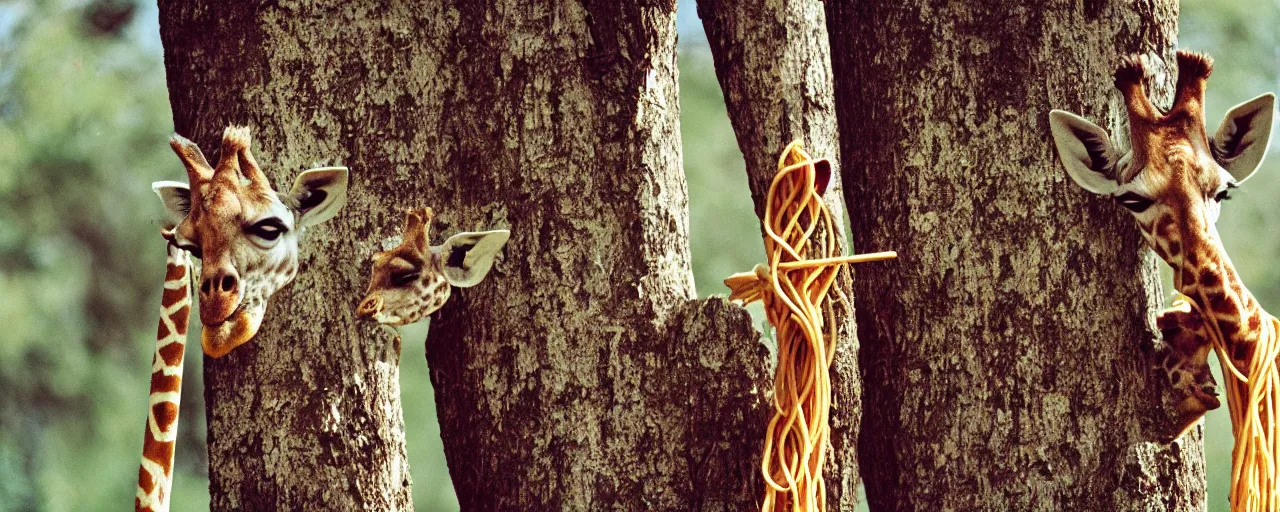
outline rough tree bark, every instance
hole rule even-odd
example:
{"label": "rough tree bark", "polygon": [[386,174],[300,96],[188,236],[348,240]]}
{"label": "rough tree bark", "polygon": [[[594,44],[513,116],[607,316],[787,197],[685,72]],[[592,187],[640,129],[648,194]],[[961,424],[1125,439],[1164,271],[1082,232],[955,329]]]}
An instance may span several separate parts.
{"label": "rough tree bark", "polygon": [[[1077,189],[1059,165],[1049,137],[1047,112],[1062,107],[1121,128],[1124,110],[1111,84],[1114,66],[1125,52],[1153,52],[1171,60],[1176,31],[1177,1],[1075,2],[832,0],[827,3],[845,180],[855,247],[893,247],[901,254],[891,272],[854,272],[865,390],[860,463],[871,510],[1202,510],[1205,505],[1202,441],[1199,429],[1173,446],[1157,444],[1149,420],[1162,414],[1159,385],[1142,350],[1154,337],[1151,319],[1160,297],[1155,267],[1129,217],[1109,201]],[[1169,73],[1160,89],[1167,97]]]}
{"label": "rough tree bark", "polygon": [[[834,170],[839,168],[837,131],[825,14],[820,0],[785,1],[775,0],[732,1],[700,0],[697,7],[711,50],[733,128],[745,160],[749,183],[758,216],[763,216],[767,191],[777,170],[778,157],[785,144],[800,138],[814,157],[830,159]],[[861,384],[857,363],[858,342],[851,301],[848,310],[836,302],[840,339],[833,367],[834,408],[831,418],[831,452],[824,471],[828,506],[833,510],[852,510],[857,504],[858,477],[856,448],[861,410]],[[843,235],[844,203],[837,171],[824,199],[836,222],[841,246],[848,247]],[[842,273],[836,285],[850,298],[854,297],[848,273]]]}
{"label": "rough tree bark", "polygon": [[441,105],[440,147],[424,136],[418,148],[437,148],[425,166],[435,171],[422,180],[423,197],[449,213],[447,230],[508,224],[513,234],[495,276],[451,301],[432,326],[427,348],[451,472],[463,508],[603,510],[748,509],[758,500],[752,483],[767,412],[767,354],[744,311],[719,299],[695,302],[688,246],[687,195],[680,163],[674,3],[503,1],[487,7],[458,0],[461,23],[444,54],[466,53],[450,71],[456,84]]}
{"label": "rough tree bark", "polygon": [[318,24],[324,15],[312,5],[270,6],[214,1],[160,2],[161,33],[176,131],[196,140],[214,162],[223,127],[231,123],[251,126],[255,155],[277,189],[287,190],[300,170],[322,164],[345,164],[353,167],[353,198],[336,218],[303,234],[298,280],[274,296],[257,339],[221,359],[204,361],[211,504],[212,510],[301,510],[322,506],[334,510],[400,510],[412,508],[398,385],[398,367],[372,328],[354,321],[353,305],[366,277],[360,266],[369,254],[369,220],[386,207],[361,194],[372,173],[386,173],[378,160],[364,160],[362,141],[377,139],[377,128],[369,129],[376,98],[351,101],[363,86],[360,61],[347,56],[371,48],[347,46],[342,35],[352,28]]}
{"label": "rough tree bark", "polygon": [[436,239],[460,230],[509,228],[513,234],[491,275],[477,287],[458,291],[433,321],[427,348],[450,472],[463,509],[665,509],[744,510],[755,506],[756,463],[767,418],[768,356],[746,312],[719,299],[694,301],[688,244],[687,198],[680,161],[673,1],[641,6],[614,2],[497,1],[486,5],[460,0],[420,6],[393,4],[374,9],[359,3],[319,0],[230,7],[208,0],[178,6],[162,2],[162,26],[177,128],[207,145],[224,122],[247,122],[257,130],[259,153],[277,182],[318,158],[352,168],[352,190],[345,212],[311,235],[299,280],[269,313],[266,331],[249,349],[208,367],[211,458],[215,510],[253,503],[322,502],[334,509],[382,509],[407,507],[393,361],[378,361],[388,337],[352,323],[351,311],[368,270],[368,257],[400,229],[403,207],[429,205],[438,211]]}

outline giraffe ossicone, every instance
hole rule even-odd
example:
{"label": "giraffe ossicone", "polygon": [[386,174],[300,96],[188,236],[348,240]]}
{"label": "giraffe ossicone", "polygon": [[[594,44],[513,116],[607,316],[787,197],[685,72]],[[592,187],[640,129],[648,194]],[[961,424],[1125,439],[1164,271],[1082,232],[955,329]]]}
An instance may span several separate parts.
{"label": "giraffe ossicone", "polygon": [[1147,245],[1173,268],[1176,290],[1198,302],[1204,316],[1178,304],[1160,314],[1157,321],[1165,340],[1158,357],[1172,388],[1183,396],[1176,404],[1177,416],[1166,432],[1175,440],[1208,411],[1220,406],[1207,360],[1211,348],[1206,327],[1211,321],[1225,337],[1238,367],[1250,359],[1258,341],[1263,312],[1238,277],[1214,227],[1229,191],[1251,176],[1265,157],[1271,136],[1276,97],[1270,92],[1230,108],[1214,135],[1209,136],[1204,118],[1204,93],[1213,65],[1209,56],[1186,51],[1177,51],[1178,74],[1173,104],[1166,112],[1154,107],[1143,88],[1143,79],[1149,75],[1146,62],[1140,57],[1125,57],[1114,75],[1116,88],[1122,93],[1129,122],[1128,150],[1124,150],[1102,128],[1074,114],[1055,109],[1048,117],[1058,155],[1072,180],[1087,191],[1110,196],[1135,217]]}
{"label": "giraffe ossicone", "polygon": [[423,320],[442,307],[450,296],[452,287],[464,288],[474,286],[484,279],[491,269],[495,258],[508,241],[510,232],[506,229],[481,232],[461,232],[450,237],[440,246],[429,246],[429,231],[434,215],[431,208],[407,211],[402,242],[397,246],[374,255],[371,279],[366,295],[357,308],[358,315],[370,318],[382,325],[399,326],[413,324]]}
{"label": "giraffe ossicone", "polygon": [[218,164],[211,167],[196,143],[175,134],[169,143],[186,168],[188,183],[158,182],[153,185],[174,225],[173,244],[201,260],[201,274],[198,283],[200,319],[203,325],[202,348],[210,357],[220,357],[253,338],[260,327],[269,297],[293,280],[297,272],[298,244],[302,231],[334,216],[345,205],[349,171],[344,167],[322,167],[301,172],[287,193],[276,193],[252,155],[249,128],[231,126],[224,130]]}

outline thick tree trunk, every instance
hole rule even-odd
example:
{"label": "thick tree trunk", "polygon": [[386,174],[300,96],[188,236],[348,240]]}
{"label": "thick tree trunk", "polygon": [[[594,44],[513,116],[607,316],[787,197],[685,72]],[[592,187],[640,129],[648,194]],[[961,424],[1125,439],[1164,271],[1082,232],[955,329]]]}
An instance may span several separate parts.
{"label": "thick tree trunk", "polygon": [[1060,166],[1050,141],[1047,118],[1050,108],[1065,108],[1120,128],[1124,111],[1111,84],[1112,71],[1122,53],[1153,51],[1171,60],[1176,31],[1177,1],[1144,0],[1133,3],[969,1],[832,0],[827,3],[846,189],[856,247],[894,247],[901,256],[890,272],[855,272],[865,389],[860,462],[871,510],[1201,510],[1205,505],[1202,441],[1198,430],[1171,447],[1157,444],[1148,420],[1161,412],[1159,385],[1142,350],[1153,338],[1151,319],[1160,292],[1155,270],[1128,215],[1110,202],[1077,189]]}
{"label": "thick tree trunk", "polygon": [[687,196],[680,161],[673,2],[646,6],[623,2],[530,2],[513,0],[484,8],[458,0],[461,22],[446,54],[466,52],[449,70],[455,86],[439,109],[444,118],[419,130],[446,134],[438,143],[414,144],[434,172],[421,179],[423,198],[443,212],[445,231],[509,225],[513,236],[498,267],[484,284],[457,294],[437,317],[427,344],[451,474],[463,509],[586,510],[742,510],[755,506],[755,468],[767,418],[767,355],[745,312],[718,299],[694,301],[688,244]]}
{"label": "thick tree trunk", "polygon": [[377,174],[387,174],[381,160],[365,159],[363,152],[380,138],[371,122],[387,106],[362,93],[376,87],[377,76],[365,72],[385,64],[370,41],[352,46],[349,34],[359,29],[378,30],[377,24],[356,15],[353,8],[320,7],[307,2],[288,8],[216,1],[160,2],[161,31],[176,131],[197,140],[214,162],[223,126],[234,123],[251,126],[255,154],[277,190],[287,190],[300,170],[320,164],[344,164],[352,166],[352,199],[338,217],[303,234],[298,280],[274,296],[258,337],[221,359],[204,359],[211,503],[212,510],[300,510],[320,506],[334,510],[400,510],[412,508],[398,385],[398,367],[374,329],[354,321],[353,305],[366,278],[363,266],[373,246],[366,237],[387,205],[366,194],[366,184]]}
{"label": "thick tree trunk", "polygon": [[[800,138],[815,158],[829,158],[835,170],[839,168],[837,131],[825,15],[819,0],[786,1],[772,0],[730,1],[700,0],[697,9],[706,32],[731,121],[746,163],[749,183],[759,217],[765,212],[765,196],[777,170],[777,161],[783,146]],[[833,397],[837,407],[832,410],[831,452],[824,471],[828,506],[832,510],[852,510],[857,504],[858,477],[856,451],[861,410],[861,383],[857,365],[858,344],[853,313],[834,300],[840,325],[837,354],[833,367]],[[847,247],[843,234],[844,204],[837,172],[825,198],[840,231],[840,245]],[[836,285],[852,298],[853,292],[848,273],[842,273]]]}
{"label": "thick tree trunk", "polygon": [[513,234],[492,273],[479,286],[458,291],[434,320],[427,346],[446,451],[459,500],[467,510],[750,509],[758,501],[756,467],[768,410],[767,352],[744,311],[721,300],[694,301],[688,242],[687,197],[680,162],[673,2],[657,4],[501,1],[487,6],[461,0],[423,7],[366,8],[357,3],[317,0],[230,8],[214,1],[162,6],[162,26],[177,128],[207,145],[225,122],[247,122],[257,130],[259,154],[277,183],[311,163],[341,162],[352,168],[352,190],[345,212],[309,236],[300,280],[278,300],[258,341],[209,366],[210,453],[215,509],[270,502],[286,509],[310,502],[336,509],[387,509],[408,507],[393,361],[379,361],[388,337],[352,323],[351,312],[368,270],[368,256],[399,231],[403,207],[430,205],[438,212],[436,242],[458,230],[509,228]]}

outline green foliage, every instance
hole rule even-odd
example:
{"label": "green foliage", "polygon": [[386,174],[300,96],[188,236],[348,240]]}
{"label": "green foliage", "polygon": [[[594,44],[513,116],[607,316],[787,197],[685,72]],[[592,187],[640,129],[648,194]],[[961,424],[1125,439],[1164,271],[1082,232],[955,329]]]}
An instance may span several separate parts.
{"label": "green foliage", "polygon": [[[69,8],[58,1],[0,6],[0,27],[4,27],[0,73],[0,256],[0,325],[4,325],[0,350],[0,486],[0,510],[69,510],[118,509],[132,500],[145,418],[148,376],[163,269],[163,243],[156,232],[157,204],[148,183],[180,170],[162,143],[171,129],[163,71],[159,56],[145,50],[136,36],[108,23],[86,31],[86,18],[97,12],[98,4]],[[197,462],[204,450],[199,408],[185,407],[184,444],[179,448]],[[177,477],[187,497],[174,508],[199,508],[208,491],[185,489],[202,467],[185,463]]]}

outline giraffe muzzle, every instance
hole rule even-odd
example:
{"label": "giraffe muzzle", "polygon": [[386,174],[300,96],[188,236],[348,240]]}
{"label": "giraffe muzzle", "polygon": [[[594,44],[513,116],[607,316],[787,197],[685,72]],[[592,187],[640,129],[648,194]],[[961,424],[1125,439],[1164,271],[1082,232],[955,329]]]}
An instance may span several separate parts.
{"label": "giraffe muzzle", "polygon": [[232,315],[224,321],[213,325],[207,324],[203,327],[201,342],[204,353],[215,358],[222,357],[237,347],[251,341],[259,330],[265,311],[265,304],[257,304],[236,309]]}
{"label": "giraffe muzzle", "polygon": [[201,322],[206,326],[216,326],[226,321],[237,312],[241,305],[242,299],[240,292],[239,279],[235,272],[226,270],[213,273],[204,277],[200,283],[199,292],[200,303],[199,305]]}

